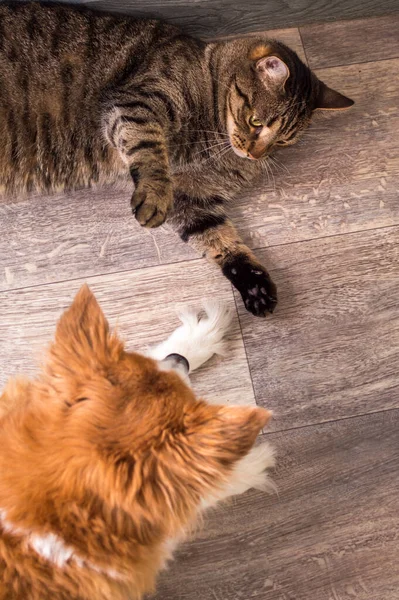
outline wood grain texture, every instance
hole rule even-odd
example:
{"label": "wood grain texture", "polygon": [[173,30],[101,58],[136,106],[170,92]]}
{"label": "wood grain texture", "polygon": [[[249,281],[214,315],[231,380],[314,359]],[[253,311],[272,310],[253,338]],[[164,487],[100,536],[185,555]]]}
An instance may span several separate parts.
{"label": "wood grain texture", "polygon": [[[287,28],[283,29],[264,30],[266,31],[259,30],[253,33],[248,33],[245,37],[251,37],[264,36],[281,41],[295,51],[302,60],[306,63],[307,61],[302,42],[301,36],[298,28]],[[218,40],[223,39],[233,39],[241,36],[232,35],[215,38]]]}
{"label": "wood grain texture", "polygon": [[159,229],[150,231],[140,227],[132,215],[130,207],[131,190],[120,190],[111,187],[95,190],[84,190],[68,194],[32,197],[25,199],[0,201],[0,289],[14,289],[56,281],[111,272],[129,270],[196,257],[196,253],[188,245],[183,243],[167,225]]}
{"label": "wood grain texture", "polygon": [[393,411],[266,436],[277,447],[279,459],[275,479],[279,488],[279,497],[269,497],[259,492],[249,492],[209,516],[197,540],[186,544],[169,571],[162,575],[156,600],[396,600],[399,583],[398,561],[399,557],[397,495],[397,481],[399,473],[398,437],[399,411]]}
{"label": "wood grain texture", "polygon": [[269,266],[278,289],[279,305],[271,318],[263,321],[255,319],[247,313],[240,300],[240,318],[257,401],[275,412],[272,428],[280,430],[351,416],[399,407],[399,313],[398,308],[399,286],[399,226],[379,230],[333,237],[283,246],[258,253],[263,263]]}
{"label": "wood grain texture", "polygon": [[353,98],[356,103],[352,109],[318,116],[313,127],[297,145],[277,151],[274,156],[279,163],[269,181],[235,202],[231,214],[248,244],[255,248],[387,226],[399,223],[398,187],[399,183],[399,59],[317,70],[317,75],[329,85]]}
{"label": "wood grain texture", "polygon": [[235,33],[244,33],[266,29],[294,27],[309,23],[360,18],[393,13],[398,11],[397,0],[381,0],[377,3],[372,0],[364,0],[360,2],[353,0],[343,0],[331,2],[324,0],[292,0],[283,4],[277,0],[248,0],[244,3],[233,0],[137,0],[87,0],[84,4],[103,10],[143,16],[149,15],[164,19],[184,27],[190,33],[206,36],[224,35]]}
{"label": "wood grain texture", "polygon": [[[118,327],[119,332],[126,341],[128,349],[139,351],[166,338],[179,324],[176,311],[187,305],[201,308],[202,299],[216,298],[228,304],[235,314],[235,303],[230,285],[219,272],[203,261],[198,260],[189,263],[149,269],[144,269],[131,273],[114,274],[95,278],[85,279],[95,294],[111,324]],[[37,365],[43,357],[43,350],[54,334],[56,322],[62,312],[69,304],[84,281],[78,280],[0,293],[0,353],[1,359],[0,390],[7,378],[18,373],[30,375],[37,371]],[[193,386],[198,394],[225,402],[254,404],[254,396],[238,320],[236,315],[228,337],[226,358],[214,357],[196,373],[192,377]]]}
{"label": "wood grain texture", "polygon": [[[361,19],[344,22],[317,24],[302,27],[300,31],[305,48],[309,64],[312,69],[357,63],[371,62],[399,57],[399,13],[387,16],[377,17],[370,19]],[[377,64],[374,69],[379,69]]]}

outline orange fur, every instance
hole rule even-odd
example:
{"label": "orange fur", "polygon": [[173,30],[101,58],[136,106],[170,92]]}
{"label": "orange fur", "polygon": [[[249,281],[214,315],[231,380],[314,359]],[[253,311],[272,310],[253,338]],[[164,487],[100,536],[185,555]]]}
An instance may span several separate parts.
{"label": "orange fur", "polygon": [[[214,406],[198,399],[175,372],[159,370],[155,360],[125,350],[122,342],[110,332],[106,319],[88,287],[84,286],[59,321],[45,368],[37,381],[16,380],[8,384],[0,398],[0,508],[4,518],[0,522],[0,600],[106,600],[139,599],[154,588],[155,579],[168,557],[167,541],[181,536],[195,521],[202,498],[218,489],[227,479],[236,462],[249,452],[259,431],[269,419],[269,412],[258,408]],[[38,554],[32,546],[30,535],[43,536],[55,534],[71,552],[61,566]]]}
{"label": "orange fur", "polygon": [[254,47],[252,47],[248,56],[250,60],[255,61],[256,61],[262,58],[271,54],[273,50],[271,45],[270,44],[262,43],[261,44],[257,43]]}

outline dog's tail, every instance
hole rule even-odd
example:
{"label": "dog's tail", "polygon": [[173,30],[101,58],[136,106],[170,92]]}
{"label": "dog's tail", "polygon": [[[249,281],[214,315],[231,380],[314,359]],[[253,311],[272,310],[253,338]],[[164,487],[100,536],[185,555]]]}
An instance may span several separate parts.
{"label": "dog's tail", "polygon": [[149,351],[148,355],[160,361],[170,354],[179,354],[187,359],[190,366],[190,372],[198,368],[215,354],[223,354],[225,347],[224,338],[232,320],[233,312],[224,304],[214,301],[207,301],[203,303],[204,313],[188,308],[181,311],[179,315],[182,325],[171,334],[168,339]]}

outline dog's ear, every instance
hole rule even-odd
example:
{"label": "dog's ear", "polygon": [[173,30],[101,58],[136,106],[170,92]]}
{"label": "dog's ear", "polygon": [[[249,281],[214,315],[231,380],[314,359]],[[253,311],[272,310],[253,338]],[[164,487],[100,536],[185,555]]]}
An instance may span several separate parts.
{"label": "dog's ear", "polygon": [[210,463],[215,463],[219,465],[228,467],[247,454],[253,445],[257,436],[262,428],[267,424],[271,417],[271,413],[263,408],[243,406],[221,406],[209,405],[200,403],[187,420],[187,425],[188,439],[200,446],[200,453],[202,457],[210,459]]}
{"label": "dog's ear", "polygon": [[87,356],[93,354],[103,353],[107,346],[109,335],[109,325],[94,295],[89,288],[85,283],[75,297],[70,307],[63,313],[57,325],[55,336],[55,345],[68,346],[71,351]]}
{"label": "dog's ear", "polygon": [[[162,426],[160,441],[147,458],[146,472],[152,473],[147,486],[141,479],[146,509],[157,506],[155,514],[161,514],[163,527],[169,518],[175,522],[180,519],[185,520],[190,511],[192,515],[198,511],[198,504],[203,499],[213,494],[227,481],[236,462],[247,454],[253,445],[260,430],[270,419],[271,413],[264,409],[255,407],[211,405],[203,401],[195,401],[191,400],[181,406],[180,414],[174,422]],[[154,491],[154,481],[156,485],[156,495]],[[177,398],[172,398],[174,404]]]}
{"label": "dog's ear", "polygon": [[49,357],[45,372],[52,377],[53,381],[60,380],[65,390],[71,385],[74,389],[78,384],[90,379],[95,373],[106,374],[106,370],[118,360],[123,350],[123,344],[116,336],[110,333],[108,323],[97,301],[88,286],[84,285],[79,291],[71,305],[62,315],[56,328],[55,339],[50,348]]}

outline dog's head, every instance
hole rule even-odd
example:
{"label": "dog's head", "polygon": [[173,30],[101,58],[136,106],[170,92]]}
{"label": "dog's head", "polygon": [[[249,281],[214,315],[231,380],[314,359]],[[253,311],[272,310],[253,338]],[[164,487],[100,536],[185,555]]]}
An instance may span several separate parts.
{"label": "dog's head", "polygon": [[203,497],[212,492],[227,478],[235,463],[250,450],[259,431],[269,419],[270,413],[260,408],[211,405],[197,398],[176,372],[165,370],[155,360],[126,351],[120,339],[111,332],[101,309],[88,287],[84,285],[71,306],[60,319],[45,371],[45,383],[58,405],[56,429],[61,437],[65,456],[65,481],[77,479],[83,494],[87,487],[107,501],[148,518],[157,514],[166,522],[177,525],[190,518]]}

